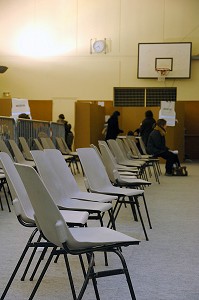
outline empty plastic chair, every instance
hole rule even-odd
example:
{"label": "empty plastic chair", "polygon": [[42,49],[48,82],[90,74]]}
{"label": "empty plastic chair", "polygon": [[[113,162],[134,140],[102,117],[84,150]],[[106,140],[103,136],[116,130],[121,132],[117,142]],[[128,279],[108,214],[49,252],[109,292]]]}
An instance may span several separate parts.
{"label": "empty plastic chair", "polygon": [[[150,227],[151,227],[151,224],[145,199],[143,196],[144,192],[143,190],[122,188],[113,186],[109,178],[105,168],[101,160],[95,150],[91,148],[78,148],[77,151],[84,170],[84,173],[87,179],[90,188],[92,192],[102,193],[110,195],[114,195],[118,197],[118,199],[114,208],[115,218],[116,218],[119,212],[121,205],[120,203],[130,204],[135,217],[134,205],[136,206],[141,222],[144,233],[147,241],[148,238],[145,227],[140,210],[138,198],[141,197],[143,199]],[[129,201],[126,200],[125,197],[128,197]]]}
{"label": "empty plastic chair", "polygon": [[[1,152],[0,155],[0,161],[5,173],[12,196],[16,215],[19,223],[26,227],[34,228],[34,229],[31,235],[13,272],[7,284],[1,297],[1,300],[4,299],[10,287],[21,264],[29,248],[34,248],[33,252],[28,263],[21,280],[24,280],[25,277],[33,258],[35,252],[38,247],[46,247],[50,246],[41,242],[41,237],[39,237],[33,245],[33,240],[36,236],[37,230],[34,217],[34,211],[28,195],[21,179],[18,173],[14,164],[11,159],[7,153]],[[68,224],[72,225],[85,225],[89,216],[87,212],[65,211],[61,212],[61,213]],[[37,272],[35,268],[34,273]]]}
{"label": "empty plastic chair", "polygon": [[[62,247],[62,255],[73,254],[71,255],[87,254],[89,264],[86,276],[79,294],[76,299],[80,300],[82,299],[89,281],[91,278],[94,288],[96,299],[100,299],[97,283],[97,277],[111,276],[121,274],[125,274],[131,297],[131,299],[135,300],[136,298],[128,270],[127,265],[120,249],[122,246],[126,246],[139,244],[139,241],[126,235],[108,228],[98,227],[68,228],[54,202],[51,196],[38,175],[34,169],[26,166],[19,165],[17,168],[31,200],[39,227],[44,236],[55,245],[54,251],[52,251],[44,269],[39,279],[41,281],[54,255],[61,252],[57,251],[57,247]],[[123,267],[103,271],[95,272],[94,265],[94,251],[101,252],[107,251],[115,253],[119,257]],[[29,299],[32,299],[31,295]]]}
{"label": "empty plastic chair", "polygon": [[24,164],[34,167],[35,167],[35,163],[33,161],[29,161],[25,159],[21,151],[18,146],[14,140],[9,140],[9,143],[13,152],[15,160],[17,163]]}

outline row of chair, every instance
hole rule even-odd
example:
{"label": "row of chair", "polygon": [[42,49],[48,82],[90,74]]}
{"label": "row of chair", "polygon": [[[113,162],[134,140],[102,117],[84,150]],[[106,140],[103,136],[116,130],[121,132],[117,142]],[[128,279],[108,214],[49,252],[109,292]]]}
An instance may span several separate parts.
{"label": "row of chair", "polygon": [[[31,156],[34,161],[35,169],[26,163],[14,164],[12,159],[3,151],[0,155],[0,159],[10,187],[15,209],[18,219],[23,225],[35,228],[8,283],[1,298],[4,299],[23,259],[29,248],[34,248],[32,255],[22,277],[24,279],[34,256],[36,249],[40,246],[44,247],[41,257],[37,264],[31,277],[33,279],[38,267],[48,248],[51,247],[52,251],[29,299],[33,298],[46,271],[54,255],[59,255],[63,253],[69,277],[73,299],[82,299],[84,293],[89,280],[92,279],[96,298],[100,300],[96,282],[97,277],[124,273],[126,277],[132,299],[136,299],[126,264],[120,249],[123,246],[139,244],[139,241],[117,232],[115,222],[122,204],[130,204],[133,214],[135,220],[137,220],[136,209],[140,218],[145,237],[148,241],[148,237],[140,209],[139,198],[143,199],[150,228],[152,228],[146,203],[143,187],[151,184],[143,179],[135,177],[130,179],[126,174],[128,173],[137,175],[135,166],[127,169],[123,168],[123,174],[119,177],[121,181],[115,176],[115,169],[112,171],[116,182],[111,182],[104,164],[108,150],[106,143],[101,142],[99,145],[101,154],[97,153],[96,149],[88,148],[77,149],[77,154],[82,164],[87,185],[90,192],[83,192],[79,189],[74,177],[66,163],[64,158],[60,151],[53,149],[40,150],[31,151]],[[79,256],[83,271],[84,267],[80,254],[86,254],[89,262],[87,274],[84,270],[84,282],[78,297],[77,297],[71,275],[67,257],[69,253]],[[112,270],[95,273],[94,268],[94,258],[93,254],[95,251],[110,252],[114,252],[120,257],[123,267],[122,269]],[[88,219],[100,219],[101,227],[91,228],[81,227],[86,225]],[[107,225],[111,228],[105,228],[102,219],[105,212],[109,212],[109,221]],[[40,233],[36,242],[32,242],[39,228]],[[132,189],[127,189],[123,187],[129,187]],[[107,265],[107,257],[105,256]]]}
{"label": "row of chair", "polygon": [[[67,258],[67,254],[77,255],[86,254],[89,262],[88,270],[84,277],[84,282],[77,298],[74,287],[73,280],[69,275],[73,299],[82,299],[84,293],[89,280],[92,279],[96,297],[96,299],[100,299],[95,278],[99,277],[125,273],[130,293],[132,299],[136,299],[131,281],[126,264],[120,249],[122,246],[126,246],[139,244],[138,240],[127,236],[109,228],[101,227],[73,227],[71,228],[66,225],[66,218],[59,211],[55,202],[55,196],[50,193],[43,180],[34,168],[26,165],[18,164],[14,165],[10,157],[5,152],[0,152],[0,159],[9,183],[13,197],[13,202],[17,216],[24,225],[32,227],[37,224],[40,234],[36,242],[32,242],[38,229],[34,230],[11,277],[1,298],[4,299],[28,249],[32,246],[35,250],[38,246],[43,246],[45,250],[51,246],[52,250],[45,266],[33,290],[29,299],[33,299],[37,289],[54,255],[59,255],[63,253],[66,263],[68,274],[70,274],[70,270]],[[94,252],[113,252],[118,255],[122,263],[123,269],[108,270],[94,273]],[[46,150],[45,152],[36,151],[32,153],[38,163],[39,152],[42,158],[46,157],[46,153],[52,153],[49,155],[56,157],[55,162],[58,157],[62,158],[57,150]],[[111,207],[111,204],[106,203],[107,209]],[[84,214],[84,220],[87,216],[85,214],[86,208]],[[45,242],[40,242],[42,237]],[[66,194],[65,194],[65,200],[67,204]],[[55,187],[57,182],[53,182]]]}

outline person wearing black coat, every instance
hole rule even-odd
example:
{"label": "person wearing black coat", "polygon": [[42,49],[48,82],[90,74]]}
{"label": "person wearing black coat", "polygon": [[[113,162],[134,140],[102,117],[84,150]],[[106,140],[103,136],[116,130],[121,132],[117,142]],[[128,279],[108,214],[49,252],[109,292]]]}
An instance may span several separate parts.
{"label": "person wearing black coat", "polygon": [[120,116],[120,112],[119,111],[115,111],[110,117],[108,120],[107,125],[107,129],[106,136],[105,140],[114,139],[116,139],[119,133],[123,133],[123,129],[122,131],[119,127],[119,123],[118,118]]}
{"label": "person wearing black coat", "polygon": [[145,145],[146,146],[147,146],[148,138],[154,127],[156,122],[154,118],[153,117],[153,112],[150,110],[149,110],[145,112],[145,118],[142,122],[141,124],[139,133]]}
{"label": "person wearing black coat", "polygon": [[166,120],[162,119],[159,119],[156,124],[155,128],[154,129],[150,134],[148,139],[147,148],[147,152],[155,157],[161,157],[166,160],[166,164],[165,167],[166,171],[165,175],[170,176],[172,176],[173,172],[172,173],[174,165],[177,167],[180,167],[180,163],[179,160],[178,155],[169,150],[169,149],[166,145],[165,134],[166,136]]}

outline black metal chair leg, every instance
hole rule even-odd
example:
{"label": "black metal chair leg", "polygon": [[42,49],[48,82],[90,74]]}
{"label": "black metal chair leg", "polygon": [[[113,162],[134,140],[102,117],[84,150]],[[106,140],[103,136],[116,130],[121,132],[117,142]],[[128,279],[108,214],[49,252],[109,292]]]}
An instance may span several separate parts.
{"label": "black metal chair leg", "polygon": [[135,202],[136,206],[139,216],[142,226],[145,236],[146,240],[148,241],[149,240],[148,237],[145,227],[142,217],[139,206],[139,203],[137,197],[135,197]]}
{"label": "black metal chair leg", "polygon": [[48,268],[52,259],[55,254],[56,248],[58,247],[54,247],[51,252],[49,257],[43,269],[41,274],[40,275],[39,279],[38,279],[36,284],[35,285],[33,290],[29,298],[28,299],[28,300],[32,300],[33,299],[38,288]]}
{"label": "black metal chair leg", "polygon": [[36,233],[38,231],[36,227],[32,233],[26,245],[18,262],[8,282],[0,299],[3,300],[5,297],[13,281],[20,266],[30,246],[30,244]]}
{"label": "black metal chair leg", "polygon": [[[36,252],[37,248],[35,247],[33,250],[28,262],[25,269],[23,274],[21,278],[21,281],[24,281],[25,279],[25,277],[28,271],[32,261]],[[37,242],[40,242],[41,240],[41,236],[40,234],[37,240]]]}

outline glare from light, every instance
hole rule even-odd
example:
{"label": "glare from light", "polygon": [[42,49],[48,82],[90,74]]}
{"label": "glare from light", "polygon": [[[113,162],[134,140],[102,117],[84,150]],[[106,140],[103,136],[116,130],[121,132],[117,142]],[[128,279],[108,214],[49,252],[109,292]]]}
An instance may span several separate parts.
{"label": "glare from light", "polygon": [[16,47],[17,45],[17,51],[19,55],[34,57],[40,57],[57,56],[65,54],[72,50],[72,49],[71,45],[67,45],[66,43],[61,36],[59,37],[53,29],[47,28],[47,26],[41,25],[39,26],[30,26],[25,28],[20,34],[17,38]]}

